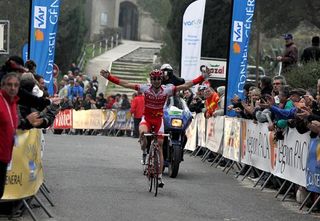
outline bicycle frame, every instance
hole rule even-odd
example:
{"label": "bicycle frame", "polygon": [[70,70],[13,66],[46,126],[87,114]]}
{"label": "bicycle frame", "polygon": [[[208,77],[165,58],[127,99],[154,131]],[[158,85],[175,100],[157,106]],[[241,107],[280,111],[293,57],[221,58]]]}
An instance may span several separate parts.
{"label": "bicycle frame", "polygon": [[152,139],[149,151],[149,156],[147,162],[147,166],[145,175],[146,175],[148,180],[149,186],[149,191],[150,193],[154,187],[155,194],[154,192],[154,196],[157,196],[158,190],[158,179],[160,172],[161,174],[160,167],[160,153],[158,141],[158,136],[169,136],[169,134],[156,134],[153,132],[149,133],[144,134],[145,137],[151,137]]}

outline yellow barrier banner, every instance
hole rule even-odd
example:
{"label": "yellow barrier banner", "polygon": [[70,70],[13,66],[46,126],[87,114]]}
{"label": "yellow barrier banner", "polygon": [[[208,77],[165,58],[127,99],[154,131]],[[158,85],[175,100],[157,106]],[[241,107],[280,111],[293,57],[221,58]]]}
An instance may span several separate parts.
{"label": "yellow barrier banner", "polygon": [[43,182],[43,171],[41,155],[41,136],[42,132],[38,129],[33,129],[31,130],[17,130],[17,144],[18,145],[14,146],[12,160],[8,167],[6,183],[4,194],[2,200],[13,200],[20,199],[31,196],[35,195],[38,191]]}
{"label": "yellow barrier banner", "polygon": [[80,111],[73,110],[73,128],[76,129],[102,129],[103,126],[106,120],[106,113],[99,109],[92,109],[90,110],[78,110]]}

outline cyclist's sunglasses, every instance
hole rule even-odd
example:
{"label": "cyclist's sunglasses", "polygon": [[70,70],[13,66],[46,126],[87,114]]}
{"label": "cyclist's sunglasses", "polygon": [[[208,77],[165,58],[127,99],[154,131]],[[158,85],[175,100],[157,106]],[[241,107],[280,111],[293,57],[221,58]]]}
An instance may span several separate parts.
{"label": "cyclist's sunglasses", "polygon": [[160,77],[152,77],[151,80],[156,81],[161,81],[163,79]]}

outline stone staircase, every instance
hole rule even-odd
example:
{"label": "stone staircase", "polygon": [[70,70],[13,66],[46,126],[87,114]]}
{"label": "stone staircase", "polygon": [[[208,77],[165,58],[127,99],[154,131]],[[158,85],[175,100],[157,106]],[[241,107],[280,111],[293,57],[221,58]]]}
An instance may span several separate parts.
{"label": "stone staircase", "polygon": [[[148,80],[148,73],[152,70],[154,54],[159,53],[160,49],[158,48],[138,48],[138,49],[124,56],[117,60],[112,63],[111,72],[114,75],[120,78],[120,79],[127,80],[132,83],[146,83]],[[113,95],[118,93],[123,94],[127,94],[130,99],[131,95],[136,91],[122,87],[109,82],[106,88],[106,96]]]}

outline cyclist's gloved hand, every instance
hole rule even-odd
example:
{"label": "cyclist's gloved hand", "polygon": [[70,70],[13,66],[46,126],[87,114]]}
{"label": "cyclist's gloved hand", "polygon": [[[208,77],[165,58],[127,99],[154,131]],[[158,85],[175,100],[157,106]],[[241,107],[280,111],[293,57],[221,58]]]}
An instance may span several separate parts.
{"label": "cyclist's gloved hand", "polygon": [[111,73],[107,70],[101,70],[100,73],[101,76],[107,79],[108,79],[108,78],[110,74]]}
{"label": "cyclist's gloved hand", "polygon": [[203,79],[208,80],[209,76],[210,78],[211,69],[204,65],[202,65],[201,68],[201,75],[205,78]]}

